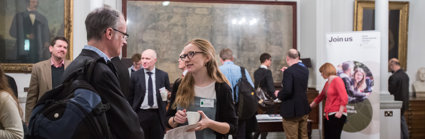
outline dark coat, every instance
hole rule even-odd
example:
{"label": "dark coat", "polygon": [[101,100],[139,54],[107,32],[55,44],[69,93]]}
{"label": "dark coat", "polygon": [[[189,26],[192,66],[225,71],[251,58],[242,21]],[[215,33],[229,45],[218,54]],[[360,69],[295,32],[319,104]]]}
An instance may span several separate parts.
{"label": "dark coat", "polygon": [[407,110],[409,103],[409,78],[407,74],[401,69],[392,74],[389,79],[388,82],[388,89],[390,93],[390,94],[394,95],[395,100],[402,101],[403,101],[401,112],[402,116],[403,115],[405,110]]}
{"label": "dark coat", "polygon": [[254,81],[255,88],[261,87],[261,89],[265,90],[268,94],[270,96],[274,99],[276,99],[276,96],[274,95],[275,89],[273,81],[272,73],[271,70],[262,68],[258,68],[254,73],[254,77],[255,83]]}
{"label": "dark coat", "polygon": [[[215,121],[228,123],[230,127],[229,133],[227,134],[233,134],[236,132],[238,125],[237,125],[238,120],[233,102],[232,96],[232,91],[229,85],[225,83],[220,83],[216,82],[215,85],[217,104],[216,112],[215,117],[216,117]],[[166,114],[167,119],[171,118],[172,117],[174,116],[177,111],[177,110],[172,108],[172,104],[173,105],[176,98],[176,93],[178,92],[172,92],[170,100],[170,104],[168,110]],[[226,137],[227,136],[216,132],[215,131],[216,137],[216,139],[221,139]],[[179,81],[174,83],[173,88],[174,86],[178,87],[180,83],[181,79]],[[168,124],[168,120],[167,121],[167,125],[170,129],[172,127]],[[177,91],[177,89],[173,89],[173,91]]]}
{"label": "dark coat", "polygon": [[[129,97],[129,100],[132,100],[132,106],[133,110],[137,112],[139,110],[142,103],[147,93],[146,94],[146,89],[145,76],[144,69],[141,69],[137,71],[132,73],[131,78],[131,84],[130,91],[132,95],[132,96]],[[158,104],[158,109],[161,122],[162,129],[165,131],[165,124],[168,120],[165,120],[165,107],[167,102],[162,101],[159,89],[163,87],[164,87],[168,90],[170,90],[170,86],[168,74],[165,72],[161,70],[156,68],[155,71],[155,82],[156,96]]]}
{"label": "dark coat", "polygon": [[114,65],[117,70],[118,79],[120,84],[121,90],[125,97],[128,98],[130,95],[129,86],[130,88],[130,76],[128,72],[128,68],[126,67],[124,63],[122,63],[121,59],[119,57],[115,57],[111,59],[111,61]]}
{"label": "dark coat", "polygon": [[[110,103],[111,107],[106,113],[108,120],[110,129],[112,134],[114,138],[131,139],[144,139],[144,134],[142,129],[140,126],[138,117],[129,104],[121,91],[115,68],[112,63],[108,60],[107,64],[102,63],[98,63],[95,68],[96,72],[93,73],[93,77],[92,84],[99,94],[106,102]],[[95,52],[87,49],[83,49],[79,56],[71,63],[65,71],[62,78],[63,80],[67,78],[71,73],[81,67],[90,60],[95,60],[101,57]]]}
{"label": "dark coat", "polygon": [[288,68],[284,71],[283,76],[282,82],[283,88],[279,91],[278,98],[282,101],[280,109],[280,115],[284,118],[290,118],[299,117],[308,114],[311,110],[308,102],[306,93],[307,89],[309,72],[307,68],[298,64],[294,64]]}

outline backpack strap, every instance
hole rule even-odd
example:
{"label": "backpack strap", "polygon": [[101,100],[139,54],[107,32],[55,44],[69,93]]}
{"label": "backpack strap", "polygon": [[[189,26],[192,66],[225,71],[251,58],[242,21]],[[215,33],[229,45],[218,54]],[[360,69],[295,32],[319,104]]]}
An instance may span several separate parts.
{"label": "backpack strap", "polygon": [[247,79],[245,73],[245,68],[241,66],[240,66],[242,77],[240,78],[245,79]]}
{"label": "backpack strap", "polygon": [[240,67],[240,68],[242,76],[237,83],[233,89],[234,93],[233,92],[234,98],[234,102],[236,103],[237,102],[236,99],[237,98],[236,93],[239,93],[237,92],[236,92],[236,88],[240,83],[238,82],[241,82],[243,80],[247,80],[245,73],[245,68],[241,66]]}

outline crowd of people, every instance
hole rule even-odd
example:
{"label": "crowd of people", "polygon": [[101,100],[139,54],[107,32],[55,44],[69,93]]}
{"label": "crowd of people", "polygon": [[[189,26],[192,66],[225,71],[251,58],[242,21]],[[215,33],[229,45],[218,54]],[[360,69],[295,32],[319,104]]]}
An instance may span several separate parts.
{"label": "crowd of people", "polygon": [[[24,127],[28,124],[33,107],[45,92],[59,85],[75,71],[84,66],[87,61],[101,58],[106,62],[95,65],[96,71],[93,75],[92,85],[103,99],[111,104],[111,108],[106,112],[108,123],[113,138],[144,139],[162,139],[168,130],[188,124],[188,112],[198,112],[201,117],[194,128],[190,130],[195,132],[196,138],[223,138],[229,135],[239,139],[251,138],[257,127],[257,121],[255,115],[248,119],[238,119],[238,111],[237,106],[239,97],[237,83],[242,77],[240,66],[235,64],[232,49],[225,48],[219,52],[221,67],[216,60],[216,51],[213,45],[206,39],[193,39],[185,44],[178,58],[179,64],[178,68],[182,70],[181,77],[176,80],[171,89],[168,73],[156,67],[157,53],[152,49],[146,49],[140,54],[136,54],[131,58],[133,66],[123,68],[119,55],[129,36],[126,32],[126,23],[123,14],[110,8],[98,8],[91,12],[86,18],[85,22],[88,42],[75,60],[71,62],[65,59],[68,43],[68,39],[61,37],[54,38],[50,44],[49,49],[51,55],[50,59],[39,62],[33,66],[24,116],[4,72],[0,69],[0,138],[24,138]],[[307,99],[307,90],[309,71],[300,59],[300,53],[295,49],[289,49],[285,59],[288,67],[283,67],[282,89],[276,90],[273,84],[272,73],[270,69],[272,58],[270,54],[264,52],[259,59],[261,64],[254,74],[254,83],[248,71],[244,71],[248,81],[253,88],[261,88],[272,99],[280,99],[280,113],[285,134],[288,139],[308,138],[307,133],[307,120],[312,107],[316,107],[326,96],[324,121],[325,138],[340,138],[343,126],[347,117],[347,111],[346,106],[349,102],[360,101],[370,94],[367,76],[363,69],[357,67],[352,75],[350,63],[342,64],[340,74],[332,64],[328,63],[323,64],[319,70],[323,78],[327,80],[319,96],[310,104]],[[256,132],[255,137],[261,136],[266,139],[267,133]],[[389,83],[396,84],[393,80],[394,76]],[[391,92],[398,88],[389,88]],[[273,113],[272,109],[265,113]],[[392,68],[398,72],[397,68]]]}

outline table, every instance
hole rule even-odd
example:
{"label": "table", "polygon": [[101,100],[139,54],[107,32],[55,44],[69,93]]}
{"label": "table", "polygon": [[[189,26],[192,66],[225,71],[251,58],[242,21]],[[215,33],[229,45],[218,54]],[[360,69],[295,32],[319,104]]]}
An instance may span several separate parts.
{"label": "table", "polygon": [[[280,115],[272,114],[271,115],[265,114],[258,114],[257,116],[258,128],[260,132],[284,132],[284,130],[282,124],[282,117],[278,116]],[[311,139],[312,127],[312,120],[308,120],[307,126],[308,136]]]}

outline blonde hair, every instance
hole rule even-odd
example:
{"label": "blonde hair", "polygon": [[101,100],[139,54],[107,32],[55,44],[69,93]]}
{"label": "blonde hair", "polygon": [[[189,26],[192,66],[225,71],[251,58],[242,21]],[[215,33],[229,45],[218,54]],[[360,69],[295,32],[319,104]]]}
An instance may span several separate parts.
{"label": "blonde hair", "polygon": [[[355,90],[357,91],[362,90],[366,88],[366,74],[362,68],[358,68],[354,71],[353,78],[354,82],[353,85]],[[359,72],[363,74],[363,75],[361,80],[359,81],[356,80],[356,73],[358,73]]]}
{"label": "blonde hair", "polygon": [[20,106],[19,105],[18,101],[16,97],[13,93],[12,89],[10,87],[7,79],[4,72],[1,67],[0,65],[0,93],[5,92],[11,96],[15,100],[21,119],[23,118],[23,112]]}
{"label": "blonde hair", "polygon": [[[215,59],[215,50],[213,46],[209,41],[202,39],[194,39],[190,41],[184,46],[191,44],[199,48],[204,56],[206,56],[210,58],[210,59],[205,65],[207,72],[208,76],[214,80],[219,83],[221,83],[225,82],[230,85],[229,81],[227,79],[219,70],[218,65]],[[176,96],[175,102],[172,107],[174,110],[178,106],[185,108],[188,108],[191,103],[193,103],[195,94],[194,90],[194,86],[195,82],[192,73],[191,74],[190,72],[185,75],[180,84],[177,91]]]}
{"label": "blonde hair", "polygon": [[336,71],[335,67],[331,64],[330,63],[326,63],[322,65],[319,70],[322,74],[323,73],[324,76],[328,76],[329,77],[331,75],[336,75]]}

